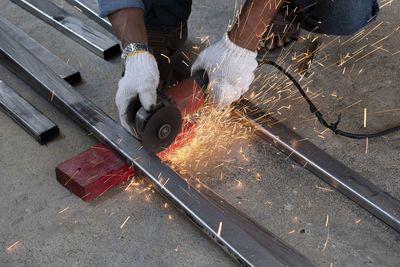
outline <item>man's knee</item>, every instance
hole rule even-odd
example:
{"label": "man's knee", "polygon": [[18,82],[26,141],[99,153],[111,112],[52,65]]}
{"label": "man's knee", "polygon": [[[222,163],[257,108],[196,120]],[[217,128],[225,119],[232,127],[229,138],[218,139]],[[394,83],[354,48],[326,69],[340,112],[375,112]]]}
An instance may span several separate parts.
{"label": "man's knee", "polygon": [[326,23],[327,23],[325,33],[339,35],[349,35],[353,34],[358,31],[369,23],[375,19],[378,14],[379,10],[378,4],[376,0],[361,0],[351,1],[345,0],[337,1],[337,0],[333,2],[338,2],[341,4],[336,6],[332,10],[331,16],[327,18]]}
{"label": "man's knee", "polygon": [[337,0],[333,1],[331,0],[303,1],[295,0],[300,2],[298,7],[297,5],[297,15],[299,23],[304,29],[321,33],[337,35],[349,35],[356,32],[375,19],[379,11],[379,7],[376,0]]}
{"label": "man's knee", "polygon": [[192,0],[152,0],[150,1],[144,1],[145,9],[145,20],[147,28],[152,30],[179,29],[182,25],[182,23],[186,23],[189,17],[191,10]]}

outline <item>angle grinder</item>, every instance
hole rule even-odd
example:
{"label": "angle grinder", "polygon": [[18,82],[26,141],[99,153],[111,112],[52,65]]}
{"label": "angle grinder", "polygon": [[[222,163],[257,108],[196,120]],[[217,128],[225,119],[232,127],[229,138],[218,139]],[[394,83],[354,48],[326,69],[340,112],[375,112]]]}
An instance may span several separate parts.
{"label": "angle grinder", "polygon": [[208,84],[208,79],[205,71],[201,71],[190,77],[168,88],[163,92],[158,92],[157,97],[157,104],[150,112],[146,111],[140,103],[139,98],[136,98],[128,105],[129,115],[128,119],[133,126],[133,131],[138,139],[142,141],[143,146],[148,150],[154,153],[159,153],[168,147],[176,138],[182,127],[182,121],[187,115],[195,112],[203,106],[204,102],[204,93]]}

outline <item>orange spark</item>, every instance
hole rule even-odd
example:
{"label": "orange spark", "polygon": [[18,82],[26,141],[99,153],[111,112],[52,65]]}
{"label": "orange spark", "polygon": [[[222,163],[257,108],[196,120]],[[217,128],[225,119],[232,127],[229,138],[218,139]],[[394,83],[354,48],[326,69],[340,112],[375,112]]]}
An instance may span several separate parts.
{"label": "orange spark", "polygon": [[314,186],[319,190],[320,190],[324,192],[333,192],[333,190],[329,188],[322,187],[318,186]]}
{"label": "orange spark", "polygon": [[130,216],[128,216],[125,220],[120,227],[120,229],[122,229],[130,218]]}
{"label": "orange spark", "polygon": [[69,206],[63,209],[64,210],[59,211],[59,215],[60,214],[69,209]]}
{"label": "orange spark", "polygon": [[221,233],[222,227],[222,222],[223,221],[219,222],[218,233],[217,231],[217,235],[219,238]]}
{"label": "orange spark", "polygon": [[17,241],[11,245],[8,247],[7,246],[7,251],[11,251],[15,248],[17,248],[17,247],[20,243],[20,241]]}

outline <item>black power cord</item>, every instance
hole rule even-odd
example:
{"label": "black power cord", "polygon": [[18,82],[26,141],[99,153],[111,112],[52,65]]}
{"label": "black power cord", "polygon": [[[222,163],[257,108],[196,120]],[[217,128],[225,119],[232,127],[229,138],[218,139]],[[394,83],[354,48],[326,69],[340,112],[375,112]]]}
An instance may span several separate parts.
{"label": "black power cord", "polygon": [[322,114],[319,110],[310,99],[299,84],[296,79],[283,68],[275,62],[268,60],[264,60],[259,62],[259,66],[266,65],[264,64],[272,65],[288,77],[296,87],[305,100],[309,105],[310,110],[317,118],[320,123],[325,127],[329,129],[337,135],[341,135],[350,138],[357,139],[361,139],[377,137],[383,136],[400,130],[400,126],[394,127],[380,132],[367,134],[363,134],[351,133],[340,130],[337,128],[341,120],[341,114],[338,115],[338,120],[334,123],[329,123],[324,119]]}

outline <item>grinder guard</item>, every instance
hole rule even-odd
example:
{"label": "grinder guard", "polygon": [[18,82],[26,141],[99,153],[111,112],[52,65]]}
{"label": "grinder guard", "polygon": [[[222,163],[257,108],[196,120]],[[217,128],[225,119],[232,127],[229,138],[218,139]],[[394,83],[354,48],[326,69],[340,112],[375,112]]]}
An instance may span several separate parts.
{"label": "grinder guard", "polygon": [[133,130],[137,138],[141,140],[144,147],[154,153],[160,152],[169,146],[174,140],[180,131],[182,124],[182,118],[181,113],[178,108],[170,103],[165,97],[160,94],[158,94],[156,107],[152,111],[148,112],[141,105],[138,97],[135,98],[130,104],[128,108],[129,112],[129,121],[132,122]]}
{"label": "grinder guard", "polygon": [[143,108],[137,96],[128,106],[128,119],[132,126],[132,130],[137,138],[142,141],[143,146],[148,150],[154,153],[158,153],[164,150],[174,141],[182,127],[182,121],[184,117],[195,112],[203,106],[204,102],[204,95],[208,82],[207,74],[203,71],[195,73],[192,77],[182,81],[177,84],[166,89],[163,93],[159,92],[157,95],[157,103],[155,107],[152,111],[148,112]]}

